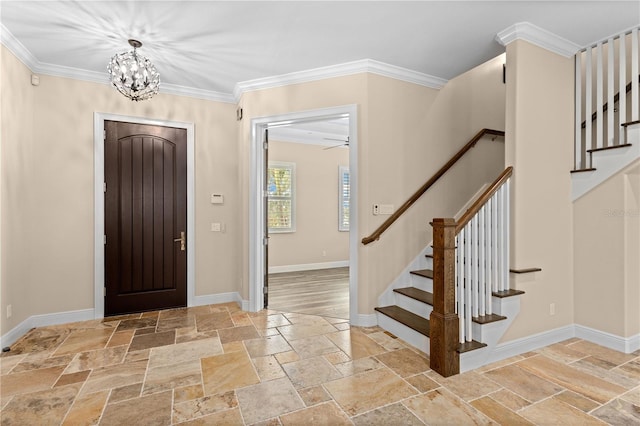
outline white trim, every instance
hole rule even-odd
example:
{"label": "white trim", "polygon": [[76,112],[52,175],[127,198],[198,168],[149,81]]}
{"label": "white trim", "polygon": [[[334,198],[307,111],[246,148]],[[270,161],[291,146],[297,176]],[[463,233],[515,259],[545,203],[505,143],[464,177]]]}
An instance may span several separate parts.
{"label": "white trim", "polygon": [[531,351],[575,337],[575,333],[573,324],[558,328],[502,343],[496,345],[486,362],[485,365],[493,362],[498,361],[514,356]]}
{"label": "white trim", "polygon": [[120,121],[151,125],[179,128],[187,130],[187,306],[194,306],[195,298],[195,194],[194,187],[195,165],[195,147],[194,124],[174,121],[164,120],[95,112],[94,117],[94,312],[95,318],[104,318],[104,298],[103,294],[104,282],[104,246],[103,242],[104,228],[104,198],[103,193],[104,171],[104,143],[103,136],[105,120]]}
{"label": "white trim", "polygon": [[0,338],[0,347],[10,346],[14,343],[31,329],[35,327],[41,327],[90,320],[94,319],[95,315],[93,309],[80,310],[30,316]]}
{"label": "white trim", "polygon": [[[251,136],[249,165],[250,171],[249,216],[249,298],[248,311],[256,312],[263,309],[264,301],[262,291],[264,284],[264,252],[263,239],[265,222],[263,218],[264,206],[263,183],[264,154],[262,140],[263,130],[270,126],[305,121],[349,116],[349,133],[350,145],[349,156],[351,176],[351,200],[357,200],[358,132],[358,112],[357,105],[348,105],[335,107],[297,112],[273,116],[254,118],[251,122]],[[359,325],[360,320],[357,313],[358,305],[358,249],[359,245],[358,234],[358,205],[355,201],[350,207],[352,220],[349,236],[349,255],[350,269],[349,273],[350,313],[350,320],[353,325]]]}
{"label": "white trim", "polygon": [[521,22],[513,25],[498,33],[495,38],[501,45],[505,46],[516,40],[523,40],[567,58],[571,57],[581,50],[581,47],[575,43],[528,22]]}
{"label": "white trim", "polygon": [[4,25],[0,23],[0,42],[6,47],[34,73],[39,63],[39,62],[31,53]]}
{"label": "white trim", "polygon": [[378,317],[375,313],[373,314],[360,314],[350,315],[350,324],[354,326],[367,327],[372,327],[378,325]]}
{"label": "white trim", "polygon": [[575,337],[583,339],[620,352],[631,353],[639,349],[640,349],[640,334],[626,338],[577,324],[575,324]]}
{"label": "white trim", "polygon": [[301,271],[318,270],[334,268],[345,267],[351,266],[349,260],[342,261],[327,262],[317,263],[301,264],[289,265],[277,266],[269,267],[269,273],[275,273],[292,272]]}
{"label": "white trim", "polygon": [[191,306],[198,306],[218,304],[224,303],[235,302],[240,306],[242,306],[243,300],[238,292],[228,292],[226,293],[221,293],[205,295],[197,296],[194,297],[194,304]]}
{"label": "white trim", "polygon": [[426,74],[416,71],[369,59],[365,59],[356,61],[301,71],[240,82],[235,85],[233,96],[237,102],[245,92],[310,82],[325,79],[345,76],[362,73],[372,73],[436,89],[442,88],[448,80]]}

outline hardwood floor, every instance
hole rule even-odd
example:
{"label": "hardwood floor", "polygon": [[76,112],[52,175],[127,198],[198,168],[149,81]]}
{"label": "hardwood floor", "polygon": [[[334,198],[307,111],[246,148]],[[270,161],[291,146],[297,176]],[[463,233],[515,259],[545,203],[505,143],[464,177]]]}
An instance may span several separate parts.
{"label": "hardwood floor", "polygon": [[349,267],[269,274],[269,309],[285,312],[290,312],[338,318],[349,319]]}

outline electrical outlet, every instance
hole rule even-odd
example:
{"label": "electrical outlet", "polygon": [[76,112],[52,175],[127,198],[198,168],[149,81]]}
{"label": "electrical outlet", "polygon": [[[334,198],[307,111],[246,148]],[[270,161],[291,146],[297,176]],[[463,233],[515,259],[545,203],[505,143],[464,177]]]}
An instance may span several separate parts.
{"label": "electrical outlet", "polygon": [[12,305],[8,304],[6,308],[6,315],[7,319],[12,317]]}
{"label": "electrical outlet", "polygon": [[556,307],[555,303],[551,303],[549,306],[549,315],[552,316],[556,314]]}

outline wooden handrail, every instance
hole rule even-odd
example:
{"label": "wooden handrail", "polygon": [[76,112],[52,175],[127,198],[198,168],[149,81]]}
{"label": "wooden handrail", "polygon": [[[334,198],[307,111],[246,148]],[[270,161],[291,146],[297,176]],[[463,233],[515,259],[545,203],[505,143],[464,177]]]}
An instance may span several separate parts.
{"label": "wooden handrail", "polygon": [[468,151],[485,135],[504,136],[506,132],[497,130],[489,129],[484,128],[480,131],[444,165],[407,200],[369,236],[362,239],[362,244],[366,245],[379,239],[382,234],[410,207],[441,177]]}
{"label": "wooden handrail", "polygon": [[485,190],[481,196],[479,196],[469,209],[463,214],[461,218],[457,221],[455,234],[457,235],[482,207],[497,191],[512,175],[513,167],[510,166],[505,169],[495,181]]}

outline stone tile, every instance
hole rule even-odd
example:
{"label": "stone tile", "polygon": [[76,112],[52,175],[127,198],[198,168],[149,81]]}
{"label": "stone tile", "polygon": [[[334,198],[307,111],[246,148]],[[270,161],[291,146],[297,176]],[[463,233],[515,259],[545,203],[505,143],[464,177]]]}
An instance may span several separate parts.
{"label": "stone tile", "polygon": [[579,360],[588,356],[585,353],[575,350],[570,346],[565,345],[561,343],[553,344],[542,348],[536,351],[547,357],[566,364]]}
{"label": "stone tile", "polygon": [[55,353],[56,356],[68,354],[74,354],[78,352],[104,348],[113,334],[113,329],[90,329],[73,331],[57,349]]}
{"label": "stone tile", "polygon": [[328,339],[324,336],[312,336],[314,337],[303,338],[289,342],[291,346],[301,359],[310,358],[329,353],[340,351],[340,349]]}
{"label": "stone tile", "polygon": [[97,424],[103,411],[103,410],[110,392],[106,390],[104,391],[98,392],[79,397],[73,403],[62,424],[64,426],[79,426],[84,425],[89,426]]}
{"label": "stone tile", "polygon": [[624,387],[628,389],[635,387],[639,383],[639,379],[634,373],[622,368],[618,368],[613,364],[595,357],[588,357],[570,364],[571,367],[593,376]]}
{"label": "stone tile", "polygon": [[613,370],[619,370],[623,371],[625,375],[636,377],[640,382],[640,359],[638,359],[629,362]]}
{"label": "stone tile", "polygon": [[122,363],[127,351],[127,346],[117,346],[115,347],[108,348],[92,351],[77,353],[65,370],[65,374],[94,369],[116,364]]}
{"label": "stone tile", "polygon": [[159,346],[170,345],[175,343],[175,330],[160,332],[158,333],[135,336],[134,337],[129,347],[129,352],[141,350]]}
{"label": "stone tile", "polygon": [[91,371],[89,370],[82,371],[69,374],[62,374],[53,387],[64,386],[70,384],[77,383],[81,383],[85,381],[88,377]]}
{"label": "stone tile", "polygon": [[335,323],[337,324],[332,324],[336,329],[341,330],[349,330],[350,328],[350,324],[348,323]]}
{"label": "stone tile", "polygon": [[384,365],[374,357],[367,358],[362,358],[352,361],[344,362],[346,363],[335,364],[336,369],[340,372],[343,377],[351,376],[354,375],[384,367]]}
{"label": "stone tile", "polygon": [[426,376],[439,383],[456,395],[466,401],[478,398],[500,389],[502,387],[493,381],[488,379],[484,376],[472,371],[444,378],[434,371],[430,371]]}
{"label": "stone tile", "polygon": [[190,308],[182,307],[184,308],[176,308],[164,310],[161,310],[159,314],[159,319],[183,318],[197,315],[196,313],[190,314]]}
{"label": "stone tile", "polygon": [[142,318],[158,318],[160,313],[160,311],[146,311],[148,312],[144,312],[139,316]]}
{"label": "stone tile", "polygon": [[352,418],[353,421],[356,426],[385,425],[421,426],[425,424],[399,402],[395,404],[376,409]]}
{"label": "stone tile", "polygon": [[235,327],[253,326],[253,324],[250,318],[247,313],[243,312],[235,312],[237,313],[232,313],[231,316],[233,322]]}
{"label": "stone tile", "polygon": [[343,352],[339,351],[340,352],[335,352],[323,355],[325,356],[323,357],[332,364],[339,364],[351,361],[351,358]]}
{"label": "stone tile", "polygon": [[293,384],[297,388],[304,388],[321,384],[333,380],[343,377],[338,370],[322,357],[317,357],[302,360],[282,365],[283,368]]}
{"label": "stone tile", "polygon": [[440,388],[407,400],[402,403],[420,419],[426,423],[431,422],[431,419],[446,419],[446,423],[451,425],[466,424],[485,425],[492,424],[491,420],[474,408],[461,400],[451,393],[444,389]]}
{"label": "stone tile", "polygon": [[86,381],[82,390],[83,395],[103,390],[115,388],[135,383],[143,382],[147,368],[147,360],[138,361],[105,367],[93,370]]}
{"label": "stone tile", "polygon": [[620,365],[637,357],[632,354],[627,354],[620,352],[583,340],[581,341],[568,345],[569,348],[583,353],[588,356],[591,355],[614,364],[616,365]]}
{"label": "stone tile", "polygon": [[254,358],[253,357],[252,361],[255,367],[257,373],[261,381],[265,381],[272,380],[278,378],[285,377],[286,375],[278,362],[275,357],[276,356],[270,356]]}
{"label": "stone tile", "polygon": [[276,354],[282,352],[292,351],[292,349],[283,336],[277,335],[245,341],[244,344],[249,354],[252,358]]}
{"label": "stone tile", "polygon": [[482,373],[512,364],[513,364],[525,358],[519,355],[513,357],[507,358],[503,360],[488,364],[484,366],[474,370],[478,373]]}
{"label": "stone tile", "polygon": [[144,414],[144,423],[151,425],[166,425],[171,424],[172,391],[167,391],[159,393],[128,400],[113,404],[108,404],[105,409],[100,422],[100,426],[118,426],[139,424],[141,419],[141,414]]}
{"label": "stone tile", "polygon": [[279,363],[283,365],[284,364],[291,362],[297,361],[301,358],[300,357],[295,351],[288,351],[284,352],[276,353],[275,356]]}
{"label": "stone tile", "polygon": [[2,412],[2,425],[40,425],[44,424],[43,420],[46,419],[46,424],[56,425],[61,423],[72,404],[80,388],[79,384],[65,386],[33,392],[14,396],[4,408]]}
{"label": "stone tile", "polygon": [[428,371],[430,370],[429,361],[426,357],[418,355],[418,354],[406,348],[394,351],[385,353],[376,356],[377,359],[383,363],[401,377],[405,377]]}
{"label": "stone tile", "polygon": [[471,402],[470,403],[471,405],[486,416],[503,425],[521,425],[534,426],[531,422],[522,417],[500,404],[490,397],[482,397]]}
{"label": "stone tile", "polygon": [[601,420],[609,424],[616,425],[625,425],[640,424],[640,400],[636,405],[624,399],[617,398],[612,401],[592,412],[591,414]]}
{"label": "stone tile", "polygon": [[35,359],[31,360],[32,358],[28,357],[22,362],[17,365],[13,368],[12,373],[13,374],[26,371],[34,370],[51,367],[60,366],[65,366],[73,359],[74,355],[72,354],[68,354],[66,355],[50,357],[42,359]]}
{"label": "stone tile", "polygon": [[234,327],[234,324],[229,313],[225,311],[223,312],[219,312],[202,315],[196,315],[196,327],[198,332],[210,331],[214,331],[220,329],[229,328]]}
{"label": "stone tile", "polygon": [[141,315],[140,313],[135,313],[131,314],[126,314],[106,317],[102,319],[102,322],[106,324],[113,324],[118,325],[120,321],[132,319],[138,319],[142,316]]}
{"label": "stone tile", "polygon": [[300,325],[304,324],[309,325],[322,325],[320,326],[331,324],[323,317],[315,315],[311,315],[296,313],[284,313],[283,315],[288,319],[291,324],[296,324]]}
{"label": "stone tile", "polygon": [[640,386],[635,389],[621,396],[621,398],[636,405],[640,405]]}
{"label": "stone tile", "polygon": [[282,326],[291,325],[290,321],[282,314],[277,314],[273,315],[261,316],[252,317],[251,320],[254,325],[259,329],[265,329],[277,327]]}
{"label": "stone tile", "polygon": [[202,377],[201,372],[199,359],[180,362],[175,362],[169,365],[164,365],[148,369],[144,383],[142,395],[147,395],[173,389],[174,388],[200,383]]}
{"label": "stone tile", "polygon": [[223,411],[194,419],[180,424],[182,426],[199,426],[222,425],[244,425],[243,419],[238,408],[228,410]]}
{"label": "stone tile", "polygon": [[555,399],[563,402],[581,410],[585,412],[588,412],[599,406],[600,404],[573,392],[569,391],[565,391],[559,394],[558,394],[553,397]]}
{"label": "stone tile", "polygon": [[202,384],[198,384],[180,387],[174,389],[174,404],[204,397],[204,392]]}
{"label": "stone tile", "polygon": [[144,360],[148,360],[149,358],[150,353],[150,349],[142,349],[144,350],[129,351],[125,357],[124,362],[126,363]]}
{"label": "stone tile", "polygon": [[305,323],[295,323],[291,325],[279,327],[277,328],[281,335],[289,341],[314,336],[322,335],[336,331],[335,327],[325,321],[325,324]]}
{"label": "stone tile", "polygon": [[392,337],[388,334],[384,332],[375,332],[367,335],[370,338],[383,347],[388,351],[391,351],[405,348],[406,347],[401,340],[396,337]]}
{"label": "stone tile", "polygon": [[41,369],[6,375],[1,378],[0,394],[3,399],[7,396],[30,393],[51,388],[61,375],[65,367],[62,366]]}
{"label": "stone tile", "polygon": [[386,405],[396,402],[413,395],[418,392],[389,370],[385,368],[380,369],[344,378],[324,384],[325,389],[331,394],[333,398],[345,411],[350,417]]}
{"label": "stone tile", "polygon": [[238,341],[234,342],[231,342],[223,344],[223,352],[226,353],[242,351],[244,352],[246,350],[245,346],[242,341]]}
{"label": "stone tile", "polygon": [[196,418],[237,407],[238,403],[234,391],[230,391],[222,394],[208,396],[184,402],[174,404],[173,409],[173,422],[176,423],[187,421]]}
{"label": "stone tile", "polygon": [[130,344],[134,334],[134,330],[127,330],[125,331],[115,332],[107,344],[107,347],[114,347],[124,345],[128,345]]}
{"label": "stone tile", "polygon": [[255,372],[250,359],[244,351],[242,351],[208,357],[201,360],[202,376],[205,395],[209,395],[223,393],[234,389],[259,383],[260,379]]}
{"label": "stone tile", "polygon": [[625,392],[625,388],[606,381],[545,357],[541,356],[524,360],[518,363],[519,367],[529,371],[549,381],[553,382],[593,400],[601,403],[605,403],[621,393]]}
{"label": "stone tile", "polygon": [[510,365],[492,370],[484,374],[485,376],[501,385],[520,396],[531,402],[539,401],[562,391],[564,388],[522,369],[516,365]]}
{"label": "stone tile", "polygon": [[565,425],[569,424],[574,425],[604,425],[605,423],[589,415],[578,409],[552,398],[537,403],[525,408],[518,413],[535,424],[545,425],[546,424]]}
{"label": "stone tile", "polygon": [[20,354],[18,355],[0,356],[0,375],[9,374],[15,366],[21,362],[26,356],[25,354]]}
{"label": "stone tile", "polygon": [[302,389],[298,389],[298,393],[301,398],[306,406],[310,406],[315,405],[319,403],[331,400],[331,396],[326,392],[322,386],[314,386],[308,388]]}
{"label": "stone tile", "polygon": [[141,382],[116,388],[112,390],[109,399],[110,404],[126,400],[140,397],[142,389],[143,383]]}
{"label": "stone tile", "polygon": [[357,359],[380,354],[386,352],[384,348],[366,335],[357,329],[353,329],[327,334],[326,336],[346,354],[353,359]]}
{"label": "stone tile", "polygon": [[424,374],[418,374],[418,375],[406,378],[404,379],[420,392],[424,393],[440,387],[440,384],[431,379]]}
{"label": "stone tile", "polygon": [[246,424],[252,424],[304,408],[304,404],[298,395],[290,381],[286,378],[282,378],[235,390],[242,415]]}
{"label": "stone tile", "polygon": [[512,392],[507,389],[501,389],[500,391],[494,392],[489,395],[490,397],[513,411],[518,411],[521,409],[530,405],[530,402],[516,394]]}
{"label": "stone tile", "polygon": [[151,327],[155,328],[157,325],[157,317],[144,317],[146,318],[127,319],[120,321],[118,326],[116,332],[121,332],[127,330],[131,330],[147,328]]}
{"label": "stone tile", "polygon": [[327,402],[289,414],[281,415],[280,420],[283,426],[297,426],[303,424],[335,426],[344,425],[352,425],[352,423],[342,410],[338,406],[335,402],[331,401],[332,402]]}
{"label": "stone tile", "polygon": [[252,324],[248,326],[244,326],[218,330],[218,332],[221,343],[227,343],[237,341],[241,341],[259,338],[260,336],[256,329]]}
{"label": "stone tile", "polygon": [[147,327],[149,328],[145,328],[135,329],[134,334],[136,336],[145,334],[149,334],[157,332],[155,327]]}
{"label": "stone tile", "polygon": [[68,337],[71,331],[67,329],[60,329],[48,327],[43,327],[31,330],[24,336],[11,346],[11,353],[15,355],[26,353],[41,352],[56,348]]}
{"label": "stone tile", "polygon": [[278,332],[277,328],[272,328],[262,329],[258,328],[258,332],[261,337],[265,337],[270,336],[280,335],[279,330]]}
{"label": "stone tile", "polygon": [[164,346],[155,347],[150,350],[149,361],[149,368],[155,368],[160,366],[173,364],[178,360],[182,362],[197,360],[201,358],[215,355],[223,353],[223,348],[218,338],[201,340]]}
{"label": "stone tile", "polygon": [[195,327],[195,316],[179,316],[164,318],[161,315],[156,328],[158,333],[165,331],[176,330],[174,329],[182,328]]}
{"label": "stone tile", "polygon": [[199,332],[196,328],[190,327],[192,328],[182,328],[176,329],[176,343],[182,343],[189,342],[197,340],[203,340],[213,338],[219,338],[218,332],[215,330],[207,331],[203,331]]}

